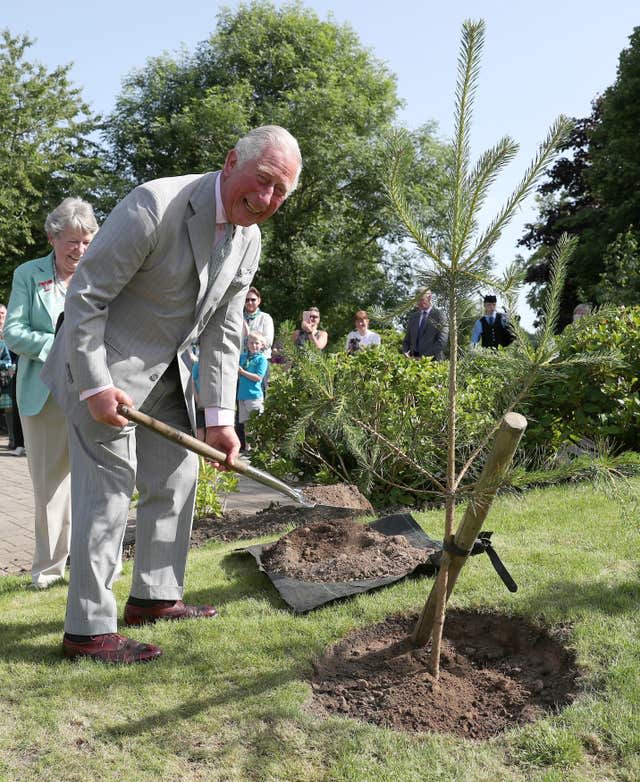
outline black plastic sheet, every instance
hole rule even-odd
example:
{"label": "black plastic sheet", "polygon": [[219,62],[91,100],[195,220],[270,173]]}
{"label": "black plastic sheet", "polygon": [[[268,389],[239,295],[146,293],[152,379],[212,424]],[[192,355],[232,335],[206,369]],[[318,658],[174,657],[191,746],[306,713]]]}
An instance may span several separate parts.
{"label": "black plastic sheet", "polygon": [[297,613],[304,613],[336,600],[374,590],[399,581],[410,576],[433,576],[436,572],[442,549],[442,543],[429,538],[410,514],[394,514],[379,519],[368,525],[374,530],[389,537],[402,534],[412,546],[427,549],[435,549],[426,562],[407,572],[388,576],[343,582],[312,582],[299,580],[277,573],[268,571],[262,564],[262,553],[266,546],[271,544],[250,546],[239,550],[251,554],[256,560],[259,570],[266,573],[283,600]]}

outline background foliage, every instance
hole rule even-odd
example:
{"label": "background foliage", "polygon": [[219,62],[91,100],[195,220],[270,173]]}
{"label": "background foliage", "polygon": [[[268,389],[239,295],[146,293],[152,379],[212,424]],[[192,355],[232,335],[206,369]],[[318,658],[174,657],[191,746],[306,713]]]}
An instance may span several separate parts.
{"label": "background foliage", "polygon": [[577,441],[585,437],[595,441],[609,440],[610,446],[640,450],[640,306],[604,309],[580,320],[565,329],[558,338],[557,347],[560,360],[579,353],[596,354],[614,350],[618,355],[618,363],[595,362],[588,366],[567,367],[561,376],[538,387],[522,410],[530,421],[523,443],[530,449],[538,446],[555,449],[568,440]]}
{"label": "background foliage", "polygon": [[[252,462],[283,475],[294,473],[306,479],[355,482],[379,505],[408,504],[437,499],[439,493],[429,474],[443,481],[446,463],[447,379],[448,363],[408,360],[396,348],[382,344],[379,348],[360,351],[352,356],[342,353],[325,355],[309,350],[298,355],[289,371],[275,373],[270,384],[262,416],[252,419],[251,426],[258,452],[252,455]],[[501,401],[503,389],[495,356],[481,352],[473,353],[463,370],[463,380],[460,384],[459,452],[462,457],[492,424],[494,411]],[[410,461],[398,455],[403,453],[410,455]]]}
{"label": "background foliage", "polygon": [[45,215],[66,196],[73,195],[90,198],[96,187],[100,164],[97,147],[89,136],[97,127],[97,121],[81,98],[80,90],[72,86],[68,76],[70,66],[61,66],[50,72],[45,67],[27,60],[28,49],[34,42],[26,35],[13,36],[6,29],[0,33],[0,298],[7,302],[15,265],[50,252],[43,229]]}
{"label": "background foliage", "polygon": [[[265,309],[279,322],[289,318],[298,322],[302,310],[314,305],[330,316],[325,325],[334,333],[345,333],[351,328],[353,312],[360,307],[389,306],[411,286],[410,251],[401,245],[396,223],[386,206],[380,186],[384,135],[394,122],[399,105],[395,76],[363,47],[351,27],[320,20],[314,12],[295,2],[281,7],[259,0],[219,12],[217,30],[193,52],[174,59],[166,55],[150,60],[145,68],[129,75],[105,128],[112,168],[125,188],[151,178],[219,168],[238,137],[256,125],[276,123],[288,128],[300,141],[304,164],[300,186],[282,210],[264,226],[261,268],[255,282],[262,292]],[[413,196],[421,202],[432,233],[443,223],[441,200],[449,149],[435,138],[435,126],[428,124],[413,133]]]}
{"label": "background foliage", "polygon": [[560,327],[570,322],[573,308],[580,300],[604,304],[632,304],[640,299],[640,280],[637,230],[640,226],[640,79],[640,27],[636,27],[629,39],[629,46],[621,52],[615,83],[594,100],[592,116],[577,121],[572,137],[563,149],[568,154],[549,168],[547,180],[539,189],[540,208],[538,221],[529,225],[521,243],[535,251],[527,263],[527,281],[535,283],[529,302],[539,309],[541,292],[548,279],[550,249],[564,231],[579,236],[580,241],[569,267],[563,298]]}

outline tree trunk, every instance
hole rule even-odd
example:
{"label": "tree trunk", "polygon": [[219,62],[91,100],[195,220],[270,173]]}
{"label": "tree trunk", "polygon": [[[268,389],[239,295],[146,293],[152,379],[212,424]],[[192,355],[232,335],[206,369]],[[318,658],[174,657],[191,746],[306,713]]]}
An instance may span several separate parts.
{"label": "tree trunk", "polygon": [[[458,350],[457,333],[457,315],[455,303],[455,290],[450,290],[450,299],[452,303],[449,315],[450,353],[448,380],[448,394],[447,471],[444,540],[448,539],[452,536],[455,519],[456,444],[457,434],[457,357]],[[435,600],[434,621],[432,631],[432,645],[430,658],[431,672],[436,681],[439,679],[442,638],[446,613],[446,605],[448,593],[448,567],[440,568],[434,589],[436,594]]]}
{"label": "tree trunk", "polygon": [[517,446],[526,428],[527,422],[525,416],[512,412],[505,416],[497,432],[492,449],[488,457],[453,541],[455,548],[452,552],[443,551],[440,570],[447,568],[447,577],[439,577],[429,595],[413,634],[413,640],[416,645],[423,646],[427,643],[442,611],[440,607],[442,598],[438,599],[437,589],[439,584],[446,583],[446,595],[444,606],[452,592],[458,576],[483,525],[496,492],[510,466]]}

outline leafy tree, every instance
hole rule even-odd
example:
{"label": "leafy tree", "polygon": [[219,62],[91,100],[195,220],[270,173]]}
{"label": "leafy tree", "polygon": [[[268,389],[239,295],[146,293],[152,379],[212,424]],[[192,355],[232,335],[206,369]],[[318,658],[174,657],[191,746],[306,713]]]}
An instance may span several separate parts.
{"label": "leafy tree", "polygon": [[[536,283],[529,300],[533,307],[539,305],[541,292],[547,282],[549,249],[563,231],[579,236],[579,243],[568,268],[566,284],[562,299],[560,327],[570,322],[572,309],[579,300],[604,301],[620,304],[637,300],[640,293],[640,280],[632,275],[628,276],[625,286],[615,287],[612,273],[621,269],[620,244],[632,226],[640,225],[640,154],[637,140],[640,134],[640,27],[636,27],[630,37],[630,46],[620,54],[616,81],[594,103],[591,116],[577,122],[574,132],[565,149],[573,154],[558,161],[548,172],[548,179],[539,190],[541,197],[538,222],[529,225],[521,243],[535,251],[528,263],[527,281]],[[605,298],[601,289],[602,284],[608,289]]]}
{"label": "leafy tree", "polygon": [[[591,131],[599,121],[599,105],[597,101],[589,118],[574,120],[571,134],[559,151],[567,154],[559,158],[546,172],[546,180],[537,188],[539,215],[536,223],[526,225],[527,231],[519,243],[536,252],[523,264],[525,271],[525,282],[534,284],[527,297],[530,306],[540,314],[549,277],[552,252],[560,237],[565,232],[584,237],[584,241],[579,244],[568,264],[567,277],[562,295],[559,323],[561,327],[570,322],[573,309],[581,295],[578,281],[585,266],[584,249],[592,247],[592,240],[597,234],[601,213],[587,183],[587,172],[590,165],[589,150],[589,139]],[[589,271],[592,280],[598,273],[598,268]]]}
{"label": "leafy tree", "polygon": [[603,270],[597,290],[593,298],[597,303],[606,304],[613,303],[625,305],[633,305],[637,303],[640,295],[640,236],[632,224],[625,233],[619,234],[605,252]]}
{"label": "leafy tree", "polygon": [[[268,309],[278,321],[299,319],[300,310],[313,304],[320,308],[331,335],[349,330],[355,308],[387,305],[411,284],[410,264],[401,264],[407,250],[401,245],[396,220],[388,209],[381,188],[383,135],[394,120],[399,104],[394,76],[362,46],[352,28],[322,20],[297,2],[276,9],[272,3],[257,0],[219,13],[216,31],[191,54],[183,52],[177,60],[166,56],[151,59],[143,70],[129,75],[105,130],[112,152],[113,167],[133,184],[154,177],[219,168],[229,147],[249,128],[263,124],[281,124],[299,139],[305,163],[301,183],[286,205],[264,228],[262,265],[256,281]],[[431,226],[443,225],[439,204],[448,162],[448,148],[436,140],[432,124],[412,133],[415,167],[413,176]]]}
{"label": "leafy tree", "polygon": [[80,91],[72,86],[68,75],[70,66],[62,66],[50,72],[43,66],[26,60],[26,52],[33,42],[27,35],[12,36],[8,30],[3,30],[0,39],[0,295],[7,299],[15,266],[48,250],[43,230],[45,215],[68,194],[91,198],[97,164],[95,144],[88,139],[97,124],[81,98]]}

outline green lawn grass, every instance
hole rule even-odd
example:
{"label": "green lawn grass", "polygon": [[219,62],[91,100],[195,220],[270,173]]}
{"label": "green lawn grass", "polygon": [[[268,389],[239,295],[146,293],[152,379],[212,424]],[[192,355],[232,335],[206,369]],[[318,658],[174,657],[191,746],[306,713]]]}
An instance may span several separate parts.
{"label": "green lawn grass", "polygon": [[[0,578],[0,780],[102,781],[195,780],[294,782],[416,782],[455,781],[561,782],[640,780],[640,594],[638,564],[638,520],[626,517],[610,496],[580,484],[505,496],[496,501],[485,527],[494,530],[494,544],[520,587],[516,595],[507,592],[485,557],[473,557],[461,573],[451,604],[460,607],[485,607],[551,624],[570,625],[570,639],[586,672],[583,693],[566,711],[483,743],[430,734],[403,734],[347,719],[313,717],[304,706],[311,693],[306,680],[313,659],[352,628],[379,621],[390,613],[420,609],[432,584],[428,579],[411,580],[297,617],[286,608],[250,556],[233,553],[234,546],[212,544],[190,554],[185,598],[194,602],[212,602],[220,608],[219,620],[161,624],[136,630],[134,637],[161,645],[165,654],[157,663],[120,668],[62,659],[60,643],[66,596],[64,584],[43,592],[26,591],[26,578]],[[440,538],[441,513],[414,514],[429,534]],[[127,596],[131,567],[115,587],[121,609]]]}

